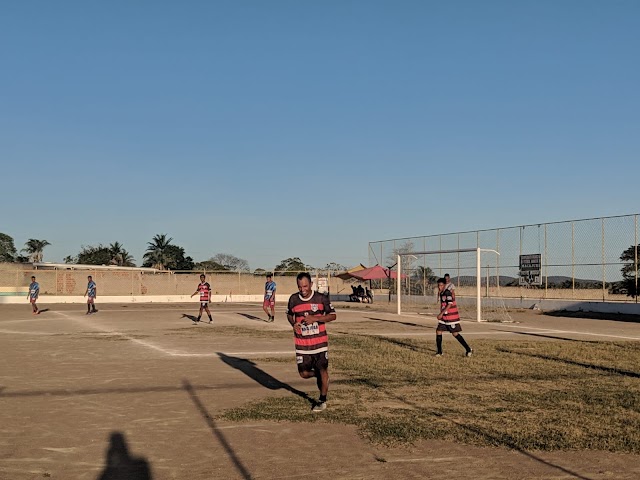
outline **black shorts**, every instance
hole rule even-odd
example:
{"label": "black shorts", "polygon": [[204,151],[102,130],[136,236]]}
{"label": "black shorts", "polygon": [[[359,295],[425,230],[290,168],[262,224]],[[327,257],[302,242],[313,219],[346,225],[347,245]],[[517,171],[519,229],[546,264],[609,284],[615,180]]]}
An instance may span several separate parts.
{"label": "black shorts", "polygon": [[305,371],[322,370],[327,370],[329,362],[328,359],[328,351],[324,351],[316,354],[304,355],[296,354],[296,359],[299,372]]}
{"label": "black shorts", "polygon": [[447,332],[454,333],[461,332],[462,328],[460,323],[456,323],[452,325],[448,324],[438,323],[436,330],[438,332]]}

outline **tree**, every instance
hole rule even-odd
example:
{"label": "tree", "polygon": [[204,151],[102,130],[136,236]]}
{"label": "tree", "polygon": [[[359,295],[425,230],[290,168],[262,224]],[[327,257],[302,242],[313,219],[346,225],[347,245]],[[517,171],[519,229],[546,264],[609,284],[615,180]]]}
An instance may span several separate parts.
{"label": "tree", "polygon": [[144,261],[143,266],[156,268],[160,270],[166,269],[170,259],[168,255],[168,248],[171,244],[172,238],[167,238],[167,234],[157,234],[152,238],[152,242],[148,242],[147,250],[143,257]]}
{"label": "tree", "polygon": [[428,293],[430,287],[436,284],[437,281],[437,277],[434,273],[430,267],[419,266],[411,273],[411,284],[412,288],[417,287],[417,294],[424,294]]}
{"label": "tree", "polygon": [[116,241],[108,246],[111,257],[110,264],[120,266],[135,267],[134,258],[124,249],[123,245]]}
{"label": "tree", "polygon": [[14,239],[10,236],[4,233],[0,233],[0,262],[15,262],[16,260],[17,252],[14,243]]}
{"label": "tree", "polygon": [[281,261],[275,268],[275,275],[296,275],[300,272],[307,271],[306,267],[299,257],[292,257]]}
{"label": "tree", "polygon": [[[623,279],[620,286],[617,287],[621,291],[626,291],[627,296],[634,297],[638,297],[638,289],[636,283],[636,277],[639,273],[640,265],[640,244],[636,246],[632,245],[623,252],[620,257],[621,261],[626,262],[621,269]],[[639,260],[636,262],[636,257]]]}
{"label": "tree", "polygon": [[75,262],[69,262],[85,265],[109,265],[111,261],[112,256],[109,248],[100,244],[96,246],[82,246],[80,251],[76,257],[68,257],[64,260],[75,260]]}
{"label": "tree", "polygon": [[253,274],[257,276],[265,276],[267,272],[265,271],[267,270],[260,268],[258,268],[254,270]]}
{"label": "tree", "polygon": [[338,271],[346,271],[347,267],[343,265],[333,262],[329,262],[331,263],[327,263],[327,265],[321,270]]}
{"label": "tree", "polygon": [[219,263],[215,261],[211,257],[211,259],[201,262],[199,262],[194,265],[194,269],[198,270],[215,272],[218,271],[222,272],[223,271],[228,271],[229,269]]}
{"label": "tree", "polygon": [[192,258],[188,256],[185,256],[185,252],[184,248],[174,245],[168,245],[166,248],[166,253],[168,260],[166,267],[173,270],[186,270],[191,271],[194,267],[194,262]]}
{"label": "tree", "polygon": [[43,251],[46,246],[51,245],[47,240],[30,239],[25,243],[25,247],[20,251],[27,253],[31,262],[35,263],[42,262],[43,258]]}
{"label": "tree", "polygon": [[230,254],[223,253],[219,253],[214,256],[211,260],[215,261],[226,268],[227,270],[244,272],[248,272],[250,271],[248,262],[246,260],[242,259]]}

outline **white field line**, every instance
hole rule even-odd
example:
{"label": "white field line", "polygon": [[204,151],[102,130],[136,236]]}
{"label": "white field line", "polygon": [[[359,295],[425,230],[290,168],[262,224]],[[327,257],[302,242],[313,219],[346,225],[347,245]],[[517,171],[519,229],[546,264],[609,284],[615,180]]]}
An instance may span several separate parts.
{"label": "white field line", "polygon": [[0,329],[0,333],[3,333],[17,335],[26,335],[47,336],[58,336],[61,334],[59,333],[52,332],[50,333],[45,332],[29,331],[16,331],[12,330]]}
{"label": "white field line", "polygon": [[[93,323],[87,323],[78,318],[66,314],[62,312],[55,312],[55,313],[75,322],[100,332],[119,336],[146,348],[156,351],[168,356],[177,357],[196,357],[200,358],[207,357],[219,357],[219,353],[190,353],[177,350],[166,349],[150,342],[134,338],[124,333],[103,328]],[[220,352],[226,355],[281,355],[286,354],[293,355],[292,350],[286,351],[264,351],[260,352],[256,351],[248,352]]]}
{"label": "white field line", "polygon": [[632,340],[640,340],[640,337],[630,336],[614,335],[598,333],[584,332],[579,331],[563,330],[544,328],[524,326],[506,324],[500,326],[502,327],[517,328],[521,329],[532,330],[538,331],[534,333],[548,333],[569,334],[582,335],[602,337],[614,338]]}

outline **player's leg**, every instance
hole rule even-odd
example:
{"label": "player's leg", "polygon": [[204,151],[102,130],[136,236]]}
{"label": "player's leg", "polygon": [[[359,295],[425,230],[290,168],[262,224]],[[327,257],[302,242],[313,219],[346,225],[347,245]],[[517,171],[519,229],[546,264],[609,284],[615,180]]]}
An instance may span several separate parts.
{"label": "player's leg", "polygon": [[443,331],[438,329],[436,331],[436,345],[437,349],[436,356],[441,356],[443,355],[442,344],[442,337]]}
{"label": "player's leg", "polygon": [[196,322],[200,322],[202,314],[204,307],[204,302],[200,302],[200,304],[198,316]]}
{"label": "player's leg", "polygon": [[463,337],[460,333],[461,329],[460,325],[459,324],[455,327],[460,329],[456,331],[451,332],[456,339],[465,349],[465,355],[467,356],[471,356],[473,351],[472,349],[467,343]]}
{"label": "player's leg", "polygon": [[86,314],[89,315],[91,312],[91,299],[89,296],[87,299],[87,310]]}
{"label": "player's leg", "polygon": [[315,355],[315,371],[317,383],[320,394],[318,402],[313,408],[313,412],[319,412],[325,410],[327,405],[327,397],[329,385],[328,358],[328,352],[323,352]]}
{"label": "player's leg", "polygon": [[204,308],[207,314],[209,319],[209,323],[212,323],[212,315],[208,306],[208,304],[205,304]]}
{"label": "player's leg", "polygon": [[272,323],[275,319],[275,302],[271,302],[270,305],[270,312],[271,310],[270,320]]}
{"label": "player's leg", "polygon": [[92,298],[91,305],[92,309],[91,311],[92,313],[96,313],[97,311],[95,304],[95,300],[96,299]]}
{"label": "player's leg", "polygon": [[268,300],[264,300],[266,301],[263,301],[263,310],[268,316],[268,320],[266,321],[270,321],[271,320],[271,316],[269,312],[269,304]]}

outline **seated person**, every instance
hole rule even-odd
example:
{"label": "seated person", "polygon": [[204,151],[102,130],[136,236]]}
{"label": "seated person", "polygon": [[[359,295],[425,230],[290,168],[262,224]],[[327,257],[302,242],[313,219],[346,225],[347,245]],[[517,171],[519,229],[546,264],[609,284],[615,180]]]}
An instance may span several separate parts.
{"label": "seated person", "polygon": [[349,300],[353,302],[359,301],[358,300],[357,289],[356,287],[352,285],[351,287],[352,289],[352,294],[349,295]]}
{"label": "seated person", "polygon": [[373,292],[368,287],[366,290],[366,295],[368,303],[373,303]]}

